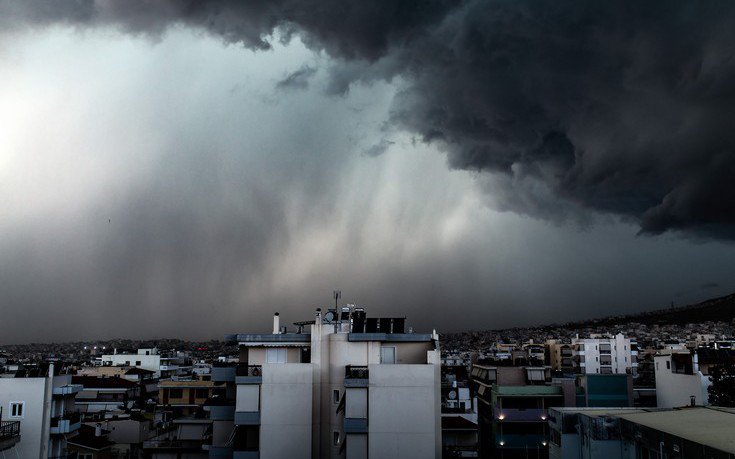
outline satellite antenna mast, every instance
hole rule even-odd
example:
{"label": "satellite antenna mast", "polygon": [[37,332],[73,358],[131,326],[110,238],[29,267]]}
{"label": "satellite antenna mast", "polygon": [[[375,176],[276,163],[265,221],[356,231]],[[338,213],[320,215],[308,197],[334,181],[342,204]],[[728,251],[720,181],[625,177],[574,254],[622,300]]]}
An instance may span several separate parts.
{"label": "satellite antenna mast", "polygon": [[335,302],[335,309],[338,309],[338,301],[341,297],[341,290],[335,290],[333,291],[333,295]]}

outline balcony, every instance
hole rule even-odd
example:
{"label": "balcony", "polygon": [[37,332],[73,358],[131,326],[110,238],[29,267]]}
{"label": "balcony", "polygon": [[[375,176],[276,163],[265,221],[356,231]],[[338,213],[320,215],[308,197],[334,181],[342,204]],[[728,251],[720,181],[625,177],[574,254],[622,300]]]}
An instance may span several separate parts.
{"label": "balcony", "polygon": [[226,421],[234,419],[235,407],[235,400],[229,400],[218,397],[211,398],[206,401],[203,406],[204,410],[209,412],[209,418],[212,420],[219,420]]}
{"label": "balcony", "polygon": [[361,366],[347,365],[346,367],[344,383],[345,387],[368,387],[369,377],[369,371],[367,366]]}
{"label": "balcony", "polygon": [[234,424],[246,426],[247,425],[260,425],[260,411],[236,411],[234,417]]}
{"label": "balcony", "polygon": [[262,365],[256,365],[238,364],[236,368],[236,384],[262,384]]}
{"label": "balcony", "polygon": [[545,422],[548,416],[547,410],[538,408],[529,408],[525,409],[513,408],[507,408],[499,409],[495,406],[494,411],[494,416],[496,420],[504,422]]}
{"label": "balcony", "polygon": [[80,384],[67,384],[67,385],[55,387],[53,389],[53,395],[56,396],[72,395],[77,393],[83,390],[83,386]]}
{"label": "balcony", "polygon": [[60,416],[51,418],[50,423],[50,434],[67,434],[75,431],[79,429],[81,425],[81,413],[77,412],[67,412]]}
{"label": "balcony", "polygon": [[0,452],[13,447],[20,441],[20,421],[0,421]]}

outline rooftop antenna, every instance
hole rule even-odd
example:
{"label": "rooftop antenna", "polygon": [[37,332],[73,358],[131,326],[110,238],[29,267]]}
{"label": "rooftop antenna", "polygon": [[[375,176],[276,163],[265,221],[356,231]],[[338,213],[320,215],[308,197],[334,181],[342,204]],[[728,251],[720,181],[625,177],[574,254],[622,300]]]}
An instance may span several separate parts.
{"label": "rooftop antenna", "polygon": [[338,309],[338,300],[342,297],[341,290],[334,290],[333,293],[333,297],[335,301],[335,309]]}

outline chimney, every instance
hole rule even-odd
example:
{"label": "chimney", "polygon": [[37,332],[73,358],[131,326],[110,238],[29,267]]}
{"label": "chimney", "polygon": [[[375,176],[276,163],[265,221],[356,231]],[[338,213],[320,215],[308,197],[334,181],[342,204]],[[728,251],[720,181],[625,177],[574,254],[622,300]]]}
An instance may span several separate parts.
{"label": "chimney", "polygon": [[280,329],[279,314],[277,311],[274,315],[273,320],[273,334],[280,334]]}

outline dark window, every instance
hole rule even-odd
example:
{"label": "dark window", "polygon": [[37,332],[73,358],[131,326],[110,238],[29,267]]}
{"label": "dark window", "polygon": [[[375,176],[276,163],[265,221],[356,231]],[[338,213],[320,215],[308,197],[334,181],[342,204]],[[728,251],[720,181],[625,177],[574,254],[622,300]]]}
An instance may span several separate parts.
{"label": "dark window", "polygon": [[139,360],[136,361],[136,366],[140,366],[141,365],[141,361]]}
{"label": "dark window", "polygon": [[338,431],[334,431],[333,434],[333,443],[335,446],[339,446],[340,442],[340,432]]}
{"label": "dark window", "polygon": [[170,398],[182,398],[183,396],[183,390],[181,389],[168,389],[168,394]]}
{"label": "dark window", "polygon": [[340,391],[338,390],[334,390],[333,393],[333,400],[334,404],[339,404],[340,398]]}
{"label": "dark window", "polygon": [[196,389],[195,396],[197,398],[207,398],[209,395],[209,390],[207,389]]}

